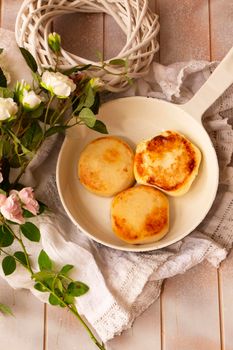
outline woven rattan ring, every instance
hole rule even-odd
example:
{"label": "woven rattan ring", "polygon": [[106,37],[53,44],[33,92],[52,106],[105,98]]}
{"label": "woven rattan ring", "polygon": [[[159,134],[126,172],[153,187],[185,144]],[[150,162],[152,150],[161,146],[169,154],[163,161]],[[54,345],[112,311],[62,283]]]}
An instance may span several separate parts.
{"label": "woven rattan ring", "polygon": [[[126,43],[117,56],[111,58],[108,62],[114,59],[127,59],[128,69],[127,67],[128,75],[132,78],[139,78],[146,74],[155,53],[159,47],[156,37],[159,30],[158,16],[150,11],[148,7],[148,1],[144,0],[41,0],[25,0],[22,5],[17,17],[15,30],[17,43],[30,51],[36,59],[37,63],[42,67],[47,67],[54,64],[54,56],[48,46],[47,37],[51,30],[51,24],[55,17],[65,14],[77,12],[88,13],[105,13],[113,17],[126,36]],[[110,74],[103,70],[98,70],[90,69],[92,75],[101,77],[107,90],[112,91],[121,91],[127,89],[128,81],[123,77]],[[91,64],[101,66],[101,62],[94,62],[61,49],[61,68],[69,68],[79,64]],[[126,69],[122,66],[110,65],[107,69],[114,73],[119,73]]]}

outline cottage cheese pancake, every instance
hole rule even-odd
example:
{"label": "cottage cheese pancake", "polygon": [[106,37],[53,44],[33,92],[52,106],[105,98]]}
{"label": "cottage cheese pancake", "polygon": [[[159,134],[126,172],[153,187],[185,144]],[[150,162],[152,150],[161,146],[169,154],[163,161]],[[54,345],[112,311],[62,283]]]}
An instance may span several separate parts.
{"label": "cottage cheese pancake", "polygon": [[134,172],[137,183],[154,186],[159,189],[172,196],[180,196],[186,193],[189,189],[197,174],[201,160],[201,153],[199,149],[184,136],[174,131],[166,131],[150,139],[141,142],[137,145],[134,166]]}
{"label": "cottage cheese pancake", "polygon": [[148,186],[139,185],[126,190],[120,193],[112,200],[111,213],[112,229],[119,238],[129,243],[133,244],[148,243],[160,240],[168,231],[169,227],[169,202],[165,195],[160,191],[152,187]]}
{"label": "cottage cheese pancake", "polygon": [[133,171],[134,153],[128,144],[124,141],[115,137],[103,137],[95,140],[88,144],[82,152],[78,164],[78,175],[81,183],[90,191],[100,196],[112,196],[129,187],[132,186],[135,181]]}

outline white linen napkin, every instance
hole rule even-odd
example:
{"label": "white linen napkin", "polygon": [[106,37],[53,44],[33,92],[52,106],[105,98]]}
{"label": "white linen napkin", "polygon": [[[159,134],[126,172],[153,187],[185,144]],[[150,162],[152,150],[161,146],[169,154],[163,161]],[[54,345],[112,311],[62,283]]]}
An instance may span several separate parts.
{"label": "white linen napkin", "polygon": [[[205,125],[216,149],[220,165],[220,182],[217,197],[211,210],[200,226],[183,240],[164,249],[147,253],[134,253],[118,251],[105,247],[90,240],[72,224],[66,215],[60,202],[55,183],[55,170],[56,160],[62,140],[56,137],[51,137],[31,164],[23,180],[25,185],[37,186],[37,197],[46,203],[52,209],[54,214],[50,213],[34,219],[41,231],[42,239],[40,244],[28,243],[28,248],[32,257],[37,256],[42,247],[58,266],[69,263],[76,266],[73,277],[88,284],[91,289],[88,293],[77,299],[77,307],[95,329],[101,339],[105,342],[131,326],[136,317],[144,311],[155,299],[159,297],[162,280],[184,272],[205,259],[209,261],[215,268],[224,259],[232,245],[233,237],[233,223],[231,218],[233,211],[233,170],[231,162],[233,147],[233,133],[231,125],[231,110],[233,106],[233,90],[231,87],[215,104],[206,114]],[[127,94],[131,95],[135,94],[161,98],[180,103],[189,99],[208,77],[216,64],[200,61],[194,61],[186,63],[180,63],[165,67],[157,63],[152,64],[150,73],[131,88]],[[6,48],[9,65],[14,72],[14,78],[22,79],[28,77],[28,73],[18,51],[14,39],[14,34],[8,31],[0,30],[0,46]],[[13,288],[28,288],[41,300],[47,301],[47,293],[40,293],[33,288],[33,284],[24,269],[19,267],[12,275],[5,277],[0,269],[1,276],[6,279]]]}

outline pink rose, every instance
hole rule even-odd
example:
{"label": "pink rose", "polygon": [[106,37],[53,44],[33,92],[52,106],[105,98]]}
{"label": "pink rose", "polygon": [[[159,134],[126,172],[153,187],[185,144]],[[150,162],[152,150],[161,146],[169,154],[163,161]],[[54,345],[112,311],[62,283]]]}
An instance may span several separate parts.
{"label": "pink rose", "polygon": [[16,223],[21,224],[25,223],[25,219],[23,218],[23,214],[20,201],[18,196],[14,193],[7,198],[5,200],[3,204],[0,208],[0,210],[3,216],[7,219]]}
{"label": "pink rose", "polygon": [[31,187],[26,187],[17,193],[20,199],[23,204],[23,206],[26,210],[30,211],[33,215],[37,215],[39,211],[39,205],[35,198],[33,190]]}
{"label": "pink rose", "polygon": [[0,207],[3,205],[7,198],[5,195],[0,193]]}

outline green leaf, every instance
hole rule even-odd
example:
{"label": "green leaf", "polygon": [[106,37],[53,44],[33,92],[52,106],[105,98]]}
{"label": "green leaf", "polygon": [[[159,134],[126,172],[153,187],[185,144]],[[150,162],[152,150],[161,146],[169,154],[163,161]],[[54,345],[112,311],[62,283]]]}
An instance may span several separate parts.
{"label": "green leaf", "polygon": [[38,281],[42,282],[46,281],[46,282],[51,279],[52,281],[55,275],[55,273],[51,271],[49,271],[43,270],[45,271],[36,272],[38,273],[33,274],[33,276],[32,276],[35,281]]}
{"label": "green leaf", "polygon": [[79,117],[85,124],[86,125],[91,128],[95,125],[96,119],[95,115],[94,114],[91,110],[92,109],[87,108],[83,108],[79,114]]}
{"label": "green leaf", "polygon": [[91,129],[103,134],[108,134],[107,128],[106,128],[105,124],[101,121],[100,120],[96,120],[96,121],[93,127],[88,127]]}
{"label": "green leaf", "polygon": [[25,218],[29,218],[34,217],[36,216],[29,211],[23,208],[23,217]]}
{"label": "green leaf", "polygon": [[89,84],[87,88],[86,96],[84,104],[85,107],[90,108],[94,103],[95,98],[95,94],[91,86]]}
{"label": "green leaf", "polygon": [[22,138],[21,141],[24,146],[31,151],[37,148],[43,137],[43,132],[38,122],[39,121],[33,121],[31,124],[30,128],[27,129]]}
{"label": "green leaf", "polygon": [[113,59],[109,61],[109,64],[114,65],[120,65],[123,66],[121,65],[125,66],[126,65],[126,61],[123,59]]}
{"label": "green leaf", "polygon": [[64,299],[65,303],[69,305],[69,304],[73,304],[75,300],[73,296],[68,294],[65,294],[65,295]]}
{"label": "green leaf", "polygon": [[35,289],[41,292],[47,292],[47,289],[40,283],[36,283],[34,286]]}
{"label": "green leaf", "polygon": [[57,279],[56,282],[57,288],[62,295],[63,292],[63,285],[61,281],[62,280]]}
{"label": "green leaf", "polygon": [[40,232],[38,228],[32,223],[30,222],[26,222],[25,224],[21,225],[20,226],[21,231],[23,235],[31,241],[35,242],[39,242],[40,240]]}
{"label": "green leaf", "polygon": [[41,215],[47,208],[47,206],[43,203],[41,201],[37,201],[39,205],[39,213],[36,215]]}
{"label": "green leaf", "polygon": [[45,135],[45,137],[48,137],[53,135],[54,134],[63,132],[71,126],[55,126],[53,127],[52,127],[46,130]]}
{"label": "green leaf", "polygon": [[2,225],[0,227],[0,247],[8,247],[13,243],[14,239],[14,237],[11,232],[6,226]]}
{"label": "green leaf", "polygon": [[7,86],[7,80],[4,74],[2,69],[1,68],[0,66],[0,87],[6,88]]}
{"label": "green leaf", "polygon": [[49,303],[54,306],[60,305],[60,301],[57,297],[52,294],[50,294],[49,299]]}
{"label": "green leaf", "polygon": [[52,277],[50,277],[46,278],[44,282],[43,282],[50,290],[53,289],[53,285],[54,279],[56,276],[57,275],[53,272],[51,272]]}
{"label": "green leaf", "polygon": [[67,290],[68,294],[69,294],[75,297],[78,297],[85,294],[89,289],[89,287],[85,284],[79,281],[74,281],[76,282],[71,282],[68,286]]}
{"label": "green leaf", "polygon": [[40,270],[41,271],[45,270],[50,271],[52,270],[52,262],[48,255],[47,254],[44,250],[41,250],[41,251],[38,258],[38,262]]}
{"label": "green leaf", "polygon": [[5,305],[1,303],[0,304],[0,313],[4,314],[5,315],[9,315],[13,316],[13,313],[9,306]]}
{"label": "green leaf", "polygon": [[74,266],[69,264],[65,265],[64,265],[60,271],[59,273],[65,275],[67,275],[70,271],[70,270],[74,268]]}
{"label": "green leaf", "polygon": [[2,266],[4,273],[6,276],[11,274],[15,271],[16,267],[16,263],[15,259],[11,256],[7,256],[3,259],[2,264]]}
{"label": "green leaf", "polygon": [[96,92],[95,97],[94,103],[93,104],[90,108],[95,115],[97,115],[99,111],[100,103],[100,96],[99,92]]}
{"label": "green leaf", "polygon": [[17,259],[18,260],[25,266],[27,266],[27,262],[25,253],[21,251],[18,251],[14,253],[14,255]]}
{"label": "green leaf", "polygon": [[49,297],[49,303],[54,306],[57,306],[58,305],[62,307],[65,307],[61,301],[60,301],[58,297],[57,297],[51,293]]}
{"label": "green leaf", "polygon": [[62,71],[62,75],[63,74],[68,76],[78,71],[79,70],[78,66],[75,66],[71,68],[66,70]]}
{"label": "green leaf", "polygon": [[8,88],[4,87],[0,87],[0,97],[7,98],[13,98],[14,96],[14,92],[12,91]]}
{"label": "green leaf", "polygon": [[76,72],[78,72],[83,71],[89,69],[92,65],[90,64],[85,65],[80,67],[81,66],[75,66],[62,72],[62,73],[66,75],[70,75]]}
{"label": "green leaf", "polygon": [[38,69],[37,63],[36,62],[34,58],[29,51],[22,47],[19,47],[20,50],[27,64],[32,71],[32,72],[36,73]]}

